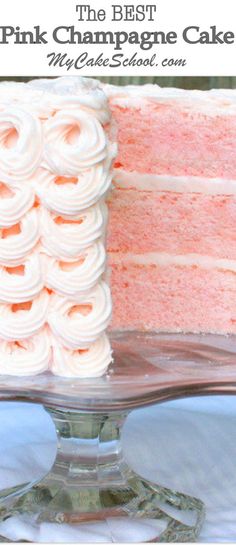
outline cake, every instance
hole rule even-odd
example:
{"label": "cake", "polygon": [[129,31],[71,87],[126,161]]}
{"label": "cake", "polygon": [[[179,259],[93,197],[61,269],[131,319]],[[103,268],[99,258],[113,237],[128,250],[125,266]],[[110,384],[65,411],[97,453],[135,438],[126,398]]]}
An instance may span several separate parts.
{"label": "cake", "polygon": [[109,201],[110,218],[108,243],[113,303],[113,329],[171,332],[217,333],[222,334],[236,333],[236,152],[236,92],[231,90],[193,91],[163,88],[154,85],[119,87],[105,85],[113,117],[118,127],[118,155],[114,165],[114,185]]}
{"label": "cake", "polygon": [[100,376],[105,372],[112,359],[111,347],[106,332],[111,316],[111,295],[106,279],[106,259],[105,240],[107,221],[107,209],[105,198],[111,184],[112,174],[112,162],[117,146],[109,141],[110,115],[106,96],[95,81],[76,77],[53,80],[38,80],[28,83],[0,83],[0,373],[8,375],[31,375],[50,370],[54,375],[81,377]]}
{"label": "cake", "polygon": [[[136,330],[141,331],[211,333],[227,334],[236,332],[236,153],[236,91],[189,91],[161,88],[155,85],[117,87],[78,77],[65,77],[56,79],[35,80],[28,83],[0,83],[0,374],[29,375],[49,371],[60,376],[81,378],[103,376],[112,360],[112,352],[107,332],[111,316],[110,281],[113,303],[112,331]],[[109,257],[109,272],[106,266],[106,239],[108,211],[109,215],[107,245]],[[118,154],[112,167],[118,138]],[[113,171],[113,186],[110,190]]]}

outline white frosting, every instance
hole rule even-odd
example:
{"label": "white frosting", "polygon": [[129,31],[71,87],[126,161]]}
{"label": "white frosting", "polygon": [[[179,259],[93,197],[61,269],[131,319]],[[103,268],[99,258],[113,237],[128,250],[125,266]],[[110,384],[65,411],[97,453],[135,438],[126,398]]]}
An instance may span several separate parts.
{"label": "white frosting", "polygon": [[13,268],[7,270],[4,266],[0,266],[0,303],[19,303],[27,301],[30,301],[39,295],[44,286],[44,278],[39,255],[35,254],[29,255],[24,262],[23,267],[24,267],[23,271],[18,271]]}
{"label": "white frosting", "polygon": [[46,164],[50,170],[59,175],[74,176],[78,176],[79,171],[83,169],[87,169],[105,160],[108,152],[106,135],[102,126],[98,120],[92,116],[82,111],[74,112],[63,110],[45,122],[44,131],[45,142],[44,149],[44,157]]}
{"label": "white frosting", "polygon": [[36,193],[40,199],[41,203],[55,213],[67,216],[73,216],[77,215],[83,210],[95,204],[101,198],[105,195],[111,184],[111,171],[101,163],[81,172],[75,178],[65,177],[62,185],[57,184],[58,176],[45,169],[40,169],[37,174],[34,180],[34,185]]}
{"label": "white frosting", "polygon": [[45,282],[47,287],[54,290],[58,294],[72,298],[76,298],[80,293],[90,290],[99,280],[105,270],[106,260],[106,254],[103,242],[99,241],[80,252],[77,256],[77,261],[73,262],[64,263],[54,258],[44,256],[47,260],[46,267],[46,275]]}
{"label": "white frosting", "polygon": [[[108,325],[111,317],[111,312],[112,308],[110,291],[105,282],[101,282],[89,291],[77,296],[77,298],[72,300],[55,295],[51,298],[48,316],[48,322],[52,331],[65,347],[73,350],[87,348],[100,337]],[[88,306],[90,312],[84,316],[83,309]]]}
{"label": "white frosting", "polygon": [[[33,206],[35,197],[32,188],[28,185],[25,184],[24,186],[20,185],[8,188],[11,193],[7,196],[2,197],[1,192],[0,193],[0,228],[5,227],[9,227],[19,222],[24,214],[29,211],[32,206]],[[3,181],[0,184],[7,187],[7,182],[5,185]]]}
{"label": "white frosting", "polygon": [[155,84],[138,85],[116,86],[108,84],[102,85],[104,91],[111,100],[113,104],[117,104],[121,107],[128,107],[133,108],[142,107],[146,101],[163,102],[174,101],[187,109],[194,109],[195,112],[204,112],[205,114],[214,116],[219,115],[236,115],[236,89],[214,89],[206,91],[198,90],[186,90],[177,88],[165,87],[161,87]]}
{"label": "white frosting", "polygon": [[109,255],[112,263],[123,263],[136,264],[144,266],[153,264],[159,266],[182,266],[186,267],[197,266],[200,268],[209,269],[214,269],[230,271],[236,273],[236,260],[223,259],[192,253],[181,255],[177,255],[158,252],[148,252],[144,254],[120,253],[114,253],[110,252]]}
{"label": "white frosting", "polygon": [[78,215],[70,218],[69,221],[67,217],[61,220],[65,222],[57,224],[58,216],[49,212],[46,208],[42,208],[41,213],[41,223],[42,243],[46,251],[49,255],[68,260],[76,260],[81,251],[91,245],[103,235],[106,222],[106,217],[107,213],[105,204],[101,202],[85,210]]}
{"label": "white frosting", "polygon": [[[37,80],[28,84],[9,82],[0,84],[0,374],[30,375],[42,372],[49,367],[53,345],[55,360],[52,364],[53,372],[65,376],[101,376],[111,361],[110,343],[104,333],[111,315],[111,300],[109,288],[102,279],[105,275],[106,255],[104,245],[107,220],[107,209],[104,198],[111,184],[111,164],[117,147],[109,142],[104,127],[110,120],[107,98],[97,81],[76,77],[67,77],[49,80]],[[79,309],[89,304],[89,314],[84,315]],[[86,348],[86,352],[77,352],[78,348]]]}
{"label": "white frosting", "polygon": [[[29,113],[25,110],[19,108],[9,108],[0,113],[0,176],[3,175],[10,183],[16,181],[23,181],[31,176],[39,164],[42,154],[42,131],[41,124],[37,117]],[[13,140],[11,143],[11,137]]]}
{"label": "white frosting", "polygon": [[8,82],[0,82],[0,111],[4,111],[6,108],[10,108],[15,107],[19,108],[35,115],[40,119],[47,119],[49,116],[54,114],[55,110],[52,105],[52,101],[49,103],[41,90],[37,90],[30,86],[30,84],[28,83],[10,81]]}
{"label": "white frosting", "polygon": [[20,222],[20,232],[11,236],[7,236],[6,238],[2,238],[3,234],[3,230],[0,230],[0,264],[11,265],[17,265],[22,263],[22,262],[33,249],[39,239],[40,234],[39,218],[37,208],[33,208],[25,214]]}
{"label": "white frosting", "polygon": [[28,339],[24,339],[17,342],[12,342],[0,341],[0,375],[11,375],[26,376],[39,374],[47,370],[49,366],[51,358],[51,346],[47,329],[43,328],[40,332],[32,336]]}
{"label": "white frosting", "polygon": [[106,335],[102,334],[95,342],[90,345],[89,349],[85,350],[75,350],[75,351],[67,349],[57,342],[55,337],[53,343],[53,355],[51,367],[52,372],[58,375],[66,377],[77,377],[82,378],[99,377],[103,375],[112,360],[112,353],[109,341]]}
{"label": "white frosting", "polygon": [[220,178],[204,178],[192,176],[177,176],[148,174],[144,174],[134,171],[130,172],[119,169],[114,169],[114,181],[119,188],[130,189],[130,188],[142,191],[155,191],[162,192],[167,191],[179,193],[200,193],[208,195],[236,195],[236,179],[232,180]]}
{"label": "white frosting", "polygon": [[49,79],[39,79],[33,80],[27,83],[19,82],[0,82],[0,110],[4,110],[5,108],[14,106],[19,107],[35,114],[41,119],[46,119],[57,112],[63,109],[67,109],[76,110],[81,109],[95,116],[102,124],[106,124],[110,119],[110,113],[107,106],[107,99],[99,81],[88,78],[68,76],[70,77],[64,77]]}
{"label": "white frosting", "polygon": [[27,91],[35,98],[45,105],[50,110],[54,112],[63,109],[70,109],[74,110],[83,109],[85,112],[93,115],[103,124],[107,123],[110,118],[110,113],[107,106],[107,98],[101,88],[101,84],[96,80],[74,76],[65,77],[67,76],[53,79],[38,79],[30,81],[27,85]]}
{"label": "white frosting", "polygon": [[[32,300],[31,307],[26,309],[20,307],[17,311],[13,305],[9,304],[0,304],[0,338],[9,341],[23,339],[35,334],[43,327],[46,321],[49,299],[49,295],[47,290],[42,290],[38,296]],[[26,305],[29,303],[19,303],[19,305]]]}

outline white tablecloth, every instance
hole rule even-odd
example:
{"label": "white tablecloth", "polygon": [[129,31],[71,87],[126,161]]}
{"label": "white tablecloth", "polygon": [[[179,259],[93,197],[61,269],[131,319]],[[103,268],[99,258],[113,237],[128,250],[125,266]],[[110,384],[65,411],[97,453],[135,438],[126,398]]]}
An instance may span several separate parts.
{"label": "white tablecloth", "polygon": [[[132,412],[123,431],[123,444],[127,459],[132,467],[143,476],[160,484],[200,498],[204,501],[207,509],[206,520],[201,533],[199,542],[236,542],[236,397],[218,397],[187,399],[163,404]],[[0,489],[43,476],[52,464],[55,455],[56,439],[53,425],[43,408],[37,405],[1,402],[0,410]],[[22,539],[45,542],[112,542],[111,536],[118,541],[130,541],[135,542],[152,539],[156,535],[155,523],[126,521],[121,524],[116,520],[77,527],[70,527],[65,525],[43,524],[39,530],[33,523],[24,519],[10,519],[0,524],[0,533],[14,540]]]}

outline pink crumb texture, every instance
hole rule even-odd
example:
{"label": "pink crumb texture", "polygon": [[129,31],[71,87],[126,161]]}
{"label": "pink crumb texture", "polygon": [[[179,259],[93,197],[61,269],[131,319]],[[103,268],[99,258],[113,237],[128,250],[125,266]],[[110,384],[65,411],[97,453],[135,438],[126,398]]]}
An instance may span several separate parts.
{"label": "pink crumb texture", "polygon": [[120,106],[111,99],[110,104],[114,118],[118,125],[118,137],[119,153],[114,166],[129,171],[135,171],[143,173],[197,176],[235,178],[236,174],[236,156],[235,152],[236,130],[236,115],[227,115],[227,105],[219,114],[219,110],[215,113],[200,110],[192,104],[190,109],[188,102],[174,100],[154,101],[132,97],[132,105],[126,106]]}
{"label": "pink crumb texture", "polygon": [[236,273],[217,270],[202,269],[196,266],[183,267],[175,266],[137,265],[133,263],[122,263],[122,258],[119,263],[112,263],[112,292],[114,308],[112,325],[112,329],[119,330],[127,329],[150,330],[176,332],[189,332],[236,333]]}
{"label": "pink crumb texture", "polygon": [[116,188],[112,193],[109,203],[110,216],[108,234],[108,247],[111,252],[119,251],[136,253],[155,252],[163,252],[173,254],[181,254],[196,253],[219,258],[236,259],[236,196],[194,194],[188,193],[154,192],[120,189]]}

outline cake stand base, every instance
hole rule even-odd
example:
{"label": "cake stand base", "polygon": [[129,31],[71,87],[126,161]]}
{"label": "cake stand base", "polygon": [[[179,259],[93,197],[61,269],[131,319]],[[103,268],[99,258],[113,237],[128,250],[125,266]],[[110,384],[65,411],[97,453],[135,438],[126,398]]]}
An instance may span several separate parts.
{"label": "cake stand base", "polygon": [[[79,380],[53,376],[49,373],[31,377],[0,376],[0,400],[41,403],[52,417],[58,433],[58,453],[51,471],[40,481],[29,483],[7,490],[0,491],[0,528],[11,526],[11,521],[1,524],[5,520],[16,516],[21,517],[27,526],[29,518],[36,529],[41,529],[41,524],[55,523],[80,525],[107,520],[112,541],[116,541],[116,536],[111,533],[113,527],[123,523],[126,516],[137,520],[145,526],[147,519],[153,519],[156,533],[154,542],[196,542],[204,516],[204,508],[201,501],[150,482],[134,473],[127,464],[122,453],[120,437],[122,426],[127,415],[131,410],[177,398],[199,395],[236,394],[236,336],[229,336],[186,334],[166,334],[131,332],[116,333],[112,339],[115,363],[102,378]],[[8,541],[3,536],[0,541]]]}
{"label": "cake stand base", "polygon": [[[142,519],[158,519],[161,529],[152,542],[194,542],[198,536],[204,516],[204,507],[201,501],[150,482],[134,473],[125,462],[121,446],[120,433],[128,412],[93,413],[44,406],[54,421],[58,438],[58,449],[56,459],[50,472],[41,481],[29,483],[0,492],[0,520],[4,521],[10,517],[32,515],[35,524],[39,526],[42,522],[76,524],[97,522],[118,516],[121,521],[124,516]],[[0,541],[8,541],[8,539],[1,537]]]}

